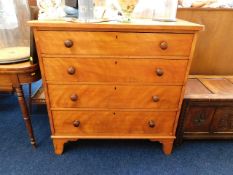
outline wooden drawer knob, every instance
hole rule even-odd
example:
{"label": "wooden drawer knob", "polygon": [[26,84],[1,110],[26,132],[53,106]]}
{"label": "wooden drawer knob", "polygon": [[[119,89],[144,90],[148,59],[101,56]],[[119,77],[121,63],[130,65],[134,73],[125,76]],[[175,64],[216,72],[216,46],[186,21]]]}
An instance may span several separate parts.
{"label": "wooden drawer knob", "polygon": [[159,68],[156,69],[156,74],[159,76],[163,76],[164,74],[164,73],[163,69]]}
{"label": "wooden drawer knob", "polygon": [[148,125],[150,128],[154,128],[155,126],[155,122],[152,120],[151,119],[148,123]]}
{"label": "wooden drawer knob", "polygon": [[157,96],[152,96],[152,100],[155,102],[159,102],[160,98]]}
{"label": "wooden drawer knob", "polygon": [[75,120],[73,123],[74,128],[75,127],[79,127],[80,125],[80,121],[79,120]]}
{"label": "wooden drawer knob", "polygon": [[70,48],[73,46],[73,41],[71,40],[65,40],[64,43],[65,47]]}
{"label": "wooden drawer knob", "polygon": [[78,98],[77,94],[72,94],[70,97],[71,100],[73,101],[77,101],[78,99]]}
{"label": "wooden drawer knob", "polygon": [[168,48],[168,43],[166,41],[162,41],[160,44],[160,48],[163,50],[169,49]]}
{"label": "wooden drawer knob", "polygon": [[75,67],[72,67],[72,66],[67,69],[68,74],[73,75],[74,75],[76,71]]}

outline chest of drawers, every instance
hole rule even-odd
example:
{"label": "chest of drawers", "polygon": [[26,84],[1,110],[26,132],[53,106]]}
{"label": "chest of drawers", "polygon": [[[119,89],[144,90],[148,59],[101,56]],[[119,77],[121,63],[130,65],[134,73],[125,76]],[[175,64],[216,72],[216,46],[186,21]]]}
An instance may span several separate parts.
{"label": "chest of drawers", "polygon": [[69,141],[75,141],[79,139],[148,139],[152,141],[160,141],[163,145],[163,150],[165,154],[171,154],[180,107],[182,102],[185,84],[196,42],[197,32],[203,28],[202,26],[184,21],[178,21],[173,23],[169,23],[146,21],[139,21],[129,24],[113,23],[87,24],[60,22],[46,22],[32,21],[28,23],[33,27],[45,92],[54,146],[56,154],[62,154],[65,143]]}

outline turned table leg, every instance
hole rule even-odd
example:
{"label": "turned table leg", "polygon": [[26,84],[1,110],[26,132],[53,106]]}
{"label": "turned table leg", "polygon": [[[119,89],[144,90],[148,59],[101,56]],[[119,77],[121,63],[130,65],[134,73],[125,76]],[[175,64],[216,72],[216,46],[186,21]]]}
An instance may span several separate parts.
{"label": "turned table leg", "polygon": [[31,121],[28,110],[24,95],[22,88],[22,86],[20,85],[17,87],[15,87],[16,93],[18,97],[18,101],[21,109],[24,121],[25,121],[26,127],[27,128],[30,139],[30,141],[33,147],[36,147],[36,144],[34,136],[32,127],[31,122]]}
{"label": "turned table leg", "polygon": [[30,82],[28,86],[29,94],[28,102],[29,106],[28,104],[29,112],[30,117],[32,113],[32,96],[31,98],[32,94],[32,85]]}

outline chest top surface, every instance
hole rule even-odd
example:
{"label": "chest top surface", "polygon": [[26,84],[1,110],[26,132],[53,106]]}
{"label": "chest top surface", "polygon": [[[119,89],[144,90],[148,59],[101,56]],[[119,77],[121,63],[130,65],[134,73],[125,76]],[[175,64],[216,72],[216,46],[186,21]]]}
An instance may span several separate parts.
{"label": "chest top surface", "polygon": [[87,23],[74,22],[58,21],[41,21],[36,20],[32,21],[29,21],[28,24],[32,27],[34,27],[40,29],[53,30],[54,28],[63,30],[65,28],[71,30],[87,30],[108,31],[132,31],[137,32],[168,31],[175,31],[173,30],[182,31],[192,31],[194,32],[199,31],[204,29],[204,26],[199,24],[194,23],[182,20],[178,20],[175,22],[164,22],[148,20],[135,20],[131,23],[123,23],[112,21],[107,22]]}

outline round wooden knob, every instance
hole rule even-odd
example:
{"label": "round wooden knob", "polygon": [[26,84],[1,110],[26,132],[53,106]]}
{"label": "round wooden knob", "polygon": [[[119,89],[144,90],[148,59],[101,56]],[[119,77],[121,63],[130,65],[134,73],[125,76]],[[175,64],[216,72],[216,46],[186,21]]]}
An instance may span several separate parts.
{"label": "round wooden knob", "polygon": [[74,75],[76,71],[75,67],[69,67],[67,70],[68,74],[73,75]]}
{"label": "round wooden knob", "polygon": [[156,74],[159,76],[163,76],[164,72],[163,69],[159,68],[156,69]]}
{"label": "round wooden knob", "polygon": [[77,101],[78,99],[78,98],[77,94],[72,94],[70,97],[71,100],[73,101]]}
{"label": "round wooden knob", "polygon": [[73,46],[73,41],[71,40],[65,40],[64,43],[65,47],[70,48]]}
{"label": "round wooden knob", "polygon": [[79,120],[75,120],[73,123],[74,128],[75,127],[79,127],[80,125],[80,121]]}
{"label": "round wooden knob", "polygon": [[168,43],[166,41],[162,41],[160,44],[160,47],[162,50],[166,50],[168,47]]}
{"label": "round wooden knob", "polygon": [[155,102],[158,102],[160,100],[158,96],[152,96],[152,100]]}
{"label": "round wooden knob", "polygon": [[154,128],[155,126],[155,122],[152,120],[151,119],[148,123],[148,125],[150,128]]}

